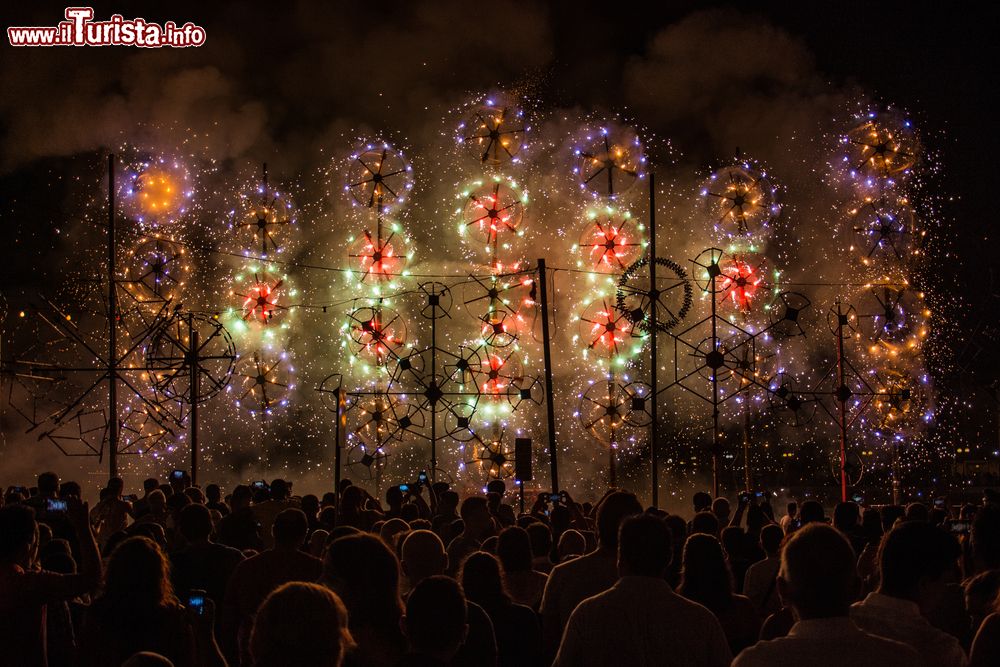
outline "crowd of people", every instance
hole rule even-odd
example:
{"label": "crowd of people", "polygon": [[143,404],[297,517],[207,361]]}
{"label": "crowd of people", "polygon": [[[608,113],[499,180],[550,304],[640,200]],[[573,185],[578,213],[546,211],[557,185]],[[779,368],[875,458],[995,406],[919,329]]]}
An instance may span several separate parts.
{"label": "crowd of people", "polygon": [[578,503],[566,493],[539,495],[528,512],[517,513],[502,481],[491,481],[484,494],[463,497],[443,482],[392,486],[381,500],[348,481],[326,495],[295,495],[292,483],[280,479],[237,486],[228,493],[215,484],[197,488],[180,470],[166,481],[146,479],[141,494],[126,495],[122,479],[111,479],[91,508],[78,484],[46,471],[32,488],[10,487],[0,510],[0,665],[15,667],[421,666],[656,665],[739,667],[799,665],[979,667],[1000,666],[1000,494],[986,493],[981,504],[953,508],[917,503],[863,508],[852,502],[838,503],[830,513],[818,501],[792,502],[777,516],[765,495],[740,494],[734,502],[696,492],[690,517],[644,508],[632,492],[610,489],[599,501]]}

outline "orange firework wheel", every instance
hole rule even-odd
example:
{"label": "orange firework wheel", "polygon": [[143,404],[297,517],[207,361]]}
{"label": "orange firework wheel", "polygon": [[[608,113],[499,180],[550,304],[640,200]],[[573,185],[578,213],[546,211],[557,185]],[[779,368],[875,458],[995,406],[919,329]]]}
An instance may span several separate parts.
{"label": "orange firework wheel", "polygon": [[472,105],[456,132],[456,141],[482,163],[496,165],[518,160],[517,156],[524,144],[524,136],[527,129],[523,110],[514,106],[509,106],[492,99],[486,99],[483,104]]}
{"label": "orange firework wheel", "polygon": [[768,226],[781,210],[777,202],[777,189],[763,172],[753,168],[746,163],[729,166],[714,172],[701,188],[706,215],[717,231],[727,237],[743,237],[759,235],[766,232]]}
{"label": "orange firework wheel", "polygon": [[879,178],[886,178],[904,172],[914,165],[920,152],[920,143],[912,126],[908,121],[893,113],[889,112],[880,114],[872,113],[861,123],[846,134],[845,142],[849,150],[847,159],[851,169],[862,174]]}
{"label": "orange firework wheel", "polygon": [[603,127],[584,133],[579,139],[573,153],[576,163],[573,170],[581,189],[595,196],[613,200],[631,189],[637,181],[645,177],[646,159],[641,141],[636,133],[627,128]]}

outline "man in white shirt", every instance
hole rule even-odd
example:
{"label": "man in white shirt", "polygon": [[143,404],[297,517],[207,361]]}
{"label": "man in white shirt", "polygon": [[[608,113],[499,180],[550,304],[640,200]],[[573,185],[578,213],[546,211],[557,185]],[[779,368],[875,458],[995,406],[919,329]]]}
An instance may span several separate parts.
{"label": "man in white shirt", "polygon": [[786,507],[786,515],[781,518],[780,522],[780,526],[786,534],[793,532],[798,522],[798,505],[796,501],[790,501]]}
{"label": "man in white shirt", "polygon": [[762,528],[760,535],[760,544],[766,555],[765,559],[752,564],[747,570],[744,581],[743,592],[752,601],[759,611],[762,618],[766,618],[780,609],[782,605],[777,590],[777,577],[780,564],[780,549],[784,533],[780,526],[773,524],[768,524]]}
{"label": "man in white shirt", "polygon": [[551,572],[544,590],[540,609],[543,633],[543,647],[547,660],[554,656],[562,638],[563,630],[571,614],[580,602],[613,586],[619,578],[616,559],[619,526],[624,518],[642,512],[642,507],[635,495],[627,492],[617,491],[604,498],[597,512],[598,547],[595,551],[556,566]]}
{"label": "man in white shirt", "polygon": [[912,667],[922,664],[916,651],[907,645],[866,633],[857,627],[849,618],[850,605],[859,588],[854,551],[846,539],[837,529],[821,523],[811,523],[793,533],[783,550],[778,582],[779,592],[784,602],[793,609],[796,621],[787,636],[759,643],[742,651],[733,662],[733,667]]}
{"label": "man in white shirt", "polygon": [[580,603],[571,615],[553,667],[627,665],[640,667],[650,665],[669,665],[673,667],[728,667],[731,657],[725,635],[719,622],[709,610],[676,594],[665,578],[672,557],[671,534],[665,521],[648,513],[626,518],[620,529],[617,564],[621,577],[613,587]]}
{"label": "man in white shirt", "polygon": [[910,521],[895,527],[886,537],[879,554],[881,578],[879,589],[851,607],[851,619],[862,629],[873,634],[902,642],[916,649],[922,656],[925,667],[965,667],[968,662],[965,652],[956,638],[934,627],[922,614],[922,610],[931,609],[948,592],[948,585],[958,579],[958,560],[962,551],[956,539],[949,533],[926,522]]}

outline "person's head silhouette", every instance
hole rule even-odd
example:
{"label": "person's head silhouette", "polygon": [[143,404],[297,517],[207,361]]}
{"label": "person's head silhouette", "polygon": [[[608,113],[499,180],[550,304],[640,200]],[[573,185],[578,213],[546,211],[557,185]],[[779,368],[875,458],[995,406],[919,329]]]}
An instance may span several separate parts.
{"label": "person's head silhouette", "polygon": [[889,596],[916,602],[926,609],[931,608],[945,595],[948,584],[956,582],[958,577],[958,560],[961,554],[960,545],[953,535],[927,522],[909,521],[901,524],[888,533],[881,546],[879,553],[881,579],[879,592]]}
{"label": "person's head silhouette", "polygon": [[255,617],[250,643],[250,650],[256,667],[283,667],[287,665],[306,665],[318,667],[339,667],[346,651],[355,645],[347,626],[347,611],[340,599],[329,589],[312,583],[292,582],[283,585],[271,593],[261,605]]}
{"label": "person's head silhouette", "polygon": [[436,534],[429,530],[415,530],[408,534],[403,541],[401,566],[411,585],[415,585],[427,577],[444,574],[448,565],[448,557],[443,542]]}
{"label": "person's head silhouette", "polygon": [[23,505],[11,505],[0,508],[0,562],[12,563],[24,567],[28,567],[34,559],[38,544],[38,528],[33,510]]}
{"label": "person's head silhouette", "polygon": [[598,511],[597,520],[599,547],[613,554],[617,552],[617,545],[619,528],[625,517],[642,513],[642,507],[635,495],[628,492],[618,491],[610,494],[605,498]]}
{"label": "person's head silhouette", "polygon": [[472,554],[463,562],[460,579],[462,587],[467,599],[488,609],[494,605],[509,600],[504,588],[499,561],[490,553],[480,551]]}
{"label": "person's head silhouette", "polygon": [[850,543],[837,529],[824,524],[815,522],[806,525],[791,536],[783,549],[778,581],[778,589],[782,600],[794,609],[799,618],[805,620],[846,616],[858,590],[859,580],[856,571],[856,558]]}
{"label": "person's head silhouette", "polygon": [[468,608],[463,592],[457,582],[447,576],[434,576],[423,580],[411,593],[407,602],[405,614],[401,620],[401,626],[413,652],[447,663],[456,655],[468,633]]}
{"label": "person's head silhouette", "polygon": [[627,517],[621,524],[618,543],[618,568],[620,576],[638,576],[662,578],[666,573],[672,559],[673,553],[672,537],[669,528],[664,520],[650,513]]}
{"label": "person's head silhouette", "polygon": [[308,532],[308,521],[306,516],[300,509],[290,508],[281,512],[276,516],[272,531],[276,548],[293,549],[301,548]]}

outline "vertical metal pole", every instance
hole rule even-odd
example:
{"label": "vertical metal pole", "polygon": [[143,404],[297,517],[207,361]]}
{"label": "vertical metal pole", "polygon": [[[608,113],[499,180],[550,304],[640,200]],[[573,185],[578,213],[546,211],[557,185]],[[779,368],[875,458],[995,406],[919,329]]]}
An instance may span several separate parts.
{"label": "vertical metal pole", "polygon": [[842,502],[847,502],[846,450],[847,446],[847,428],[846,405],[848,399],[845,381],[844,358],[844,339],[843,335],[844,317],[840,302],[837,303],[838,325],[837,329],[838,349],[837,363],[838,367],[838,390],[840,441],[840,460],[841,494]]}
{"label": "vertical metal pole", "polygon": [[749,403],[750,399],[748,386],[746,402],[744,413],[744,432],[743,436],[745,484],[745,490],[748,494],[751,490],[750,453],[750,430],[751,424],[750,411],[750,407]]}
{"label": "vertical metal pole", "polygon": [[892,492],[892,501],[894,505],[901,505],[901,484],[899,466],[899,451],[898,449],[899,443],[893,439],[893,469]]}
{"label": "vertical metal pole", "polygon": [[337,391],[337,409],[336,414],[335,437],[334,476],[334,491],[339,505],[342,468],[342,452],[346,435],[346,394],[341,386]]}
{"label": "vertical metal pole", "polygon": [[116,252],[115,223],[115,155],[110,154],[108,160],[108,219],[107,252],[108,304],[108,372],[109,394],[109,479],[118,476],[119,423],[118,418],[117,385],[118,358],[117,351],[117,319],[118,313],[115,277]]}
{"label": "vertical metal pole", "polygon": [[[263,193],[263,201],[265,206],[261,208],[265,208],[268,200],[268,180],[267,165],[265,161],[262,165],[262,182],[264,191]],[[267,253],[267,238],[266,227],[261,231],[262,253],[262,257],[266,257]],[[267,215],[266,210],[263,215]]]}
{"label": "vertical metal pole", "polygon": [[198,404],[200,400],[199,337],[199,333],[194,326],[194,316],[189,314],[189,355],[188,364],[190,376],[190,400],[191,404],[190,425],[190,473],[192,486],[197,483],[199,451],[198,430]]}
{"label": "vertical metal pole", "polygon": [[658,397],[658,359],[657,336],[657,312],[658,292],[656,280],[657,255],[656,250],[656,229],[655,174],[649,173],[649,248],[650,304],[650,378],[651,396],[650,413],[651,418],[650,427],[651,502],[653,507],[658,507],[659,485],[659,429],[657,409]]}
{"label": "vertical metal pole", "polygon": [[[436,427],[437,417],[437,399],[431,400],[431,469],[431,481],[436,483],[437,459],[436,453],[437,439],[437,431]],[[436,334],[437,306],[434,305],[431,312],[432,334],[431,357],[431,382],[436,384],[436,375],[437,347]]]}
{"label": "vertical metal pole", "polygon": [[[608,488],[616,488],[617,484],[616,467],[616,436],[613,418],[610,427],[610,434],[608,446],[608,464],[609,468],[608,483]],[[608,392],[607,397],[609,407],[614,400],[614,387],[613,358],[609,358],[609,367],[608,382],[607,386]],[[614,356],[609,353],[609,357]]]}
{"label": "vertical metal pole", "polygon": [[[720,412],[719,407],[718,374],[718,368],[714,368],[712,372],[713,437],[712,454],[713,496],[720,497],[720,477],[719,473],[721,450],[719,423]],[[712,343],[713,353],[718,353],[719,345],[717,327],[716,276],[712,276],[711,293],[711,301]]]}
{"label": "vertical metal pole", "polygon": [[540,300],[542,315],[543,352],[544,368],[544,384],[546,396],[546,412],[552,488],[553,493],[560,491],[558,476],[558,459],[555,426],[550,333],[549,322],[548,291],[545,258],[539,258],[537,262],[540,286]]}

